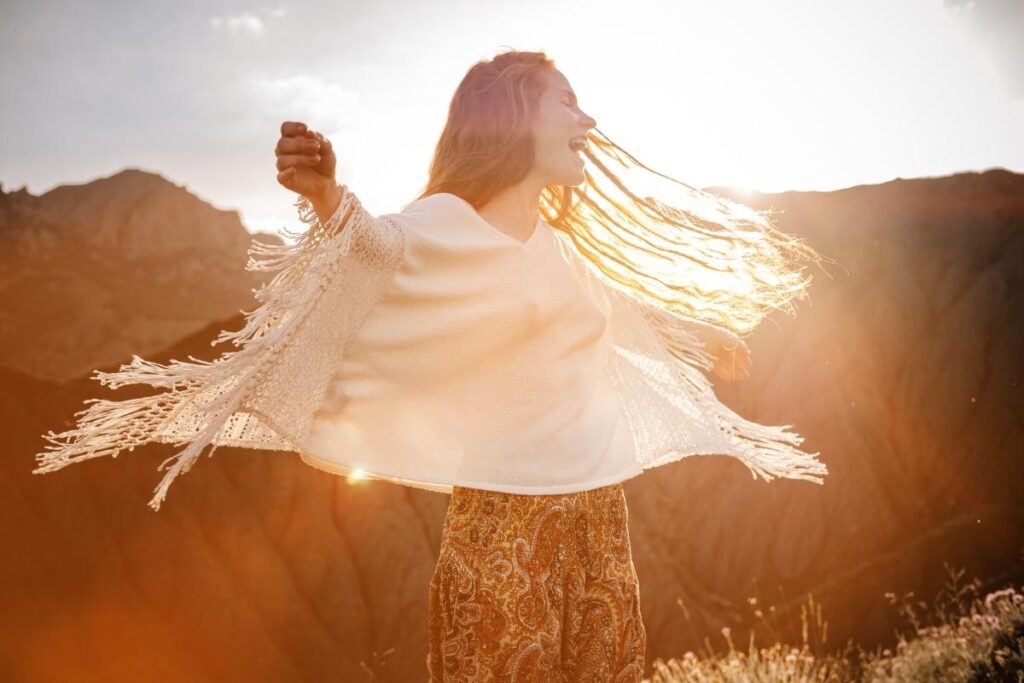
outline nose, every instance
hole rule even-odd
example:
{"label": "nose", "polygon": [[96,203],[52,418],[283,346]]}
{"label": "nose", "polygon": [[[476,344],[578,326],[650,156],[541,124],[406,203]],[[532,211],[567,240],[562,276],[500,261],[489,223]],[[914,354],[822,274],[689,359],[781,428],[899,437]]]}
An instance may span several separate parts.
{"label": "nose", "polygon": [[596,120],[592,117],[585,113],[584,112],[583,119],[583,124],[586,129],[589,130],[596,127]]}

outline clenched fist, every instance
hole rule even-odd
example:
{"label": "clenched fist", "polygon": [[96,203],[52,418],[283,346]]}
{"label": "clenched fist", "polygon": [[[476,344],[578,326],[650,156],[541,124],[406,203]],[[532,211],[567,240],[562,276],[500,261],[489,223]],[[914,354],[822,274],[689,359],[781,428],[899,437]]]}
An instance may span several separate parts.
{"label": "clenched fist", "polygon": [[281,134],[275,150],[278,171],[277,180],[282,186],[307,198],[320,211],[321,207],[331,212],[339,194],[335,176],[337,161],[330,141],[320,133],[309,129],[303,122],[286,121],[281,124]]}

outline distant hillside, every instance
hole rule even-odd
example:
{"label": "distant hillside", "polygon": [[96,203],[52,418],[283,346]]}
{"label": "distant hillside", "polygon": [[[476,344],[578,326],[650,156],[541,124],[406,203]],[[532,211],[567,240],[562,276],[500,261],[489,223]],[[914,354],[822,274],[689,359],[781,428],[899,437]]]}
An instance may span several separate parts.
{"label": "distant hillside", "polygon": [[[64,382],[102,366],[129,359],[132,353],[146,356],[207,325],[257,304],[251,291],[266,279],[266,274],[244,271],[251,236],[242,225],[237,212],[218,210],[157,174],[128,169],[112,176],[77,185],[59,186],[37,197],[24,190],[0,194],[0,358],[0,364],[41,379]],[[281,243],[278,235],[259,235],[261,241]]]}

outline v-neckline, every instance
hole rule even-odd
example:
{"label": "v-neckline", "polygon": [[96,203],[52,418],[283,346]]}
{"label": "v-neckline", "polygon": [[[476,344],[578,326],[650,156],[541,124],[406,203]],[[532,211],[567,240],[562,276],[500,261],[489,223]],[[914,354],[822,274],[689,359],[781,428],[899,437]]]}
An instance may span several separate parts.
{"label": "v-neckline", "polygon": [[440,194],[445,194],[451,196],[468,209],[475,216],[476,220],[492,232],[515,245],[520,249],[525,249],[531,245],[539,236],[539,234],[542,229],[543,217],[539,217],[531,234],[524,240],[520,240],[497,228],[488,221],[467,201],[456,194],[446,192]]}

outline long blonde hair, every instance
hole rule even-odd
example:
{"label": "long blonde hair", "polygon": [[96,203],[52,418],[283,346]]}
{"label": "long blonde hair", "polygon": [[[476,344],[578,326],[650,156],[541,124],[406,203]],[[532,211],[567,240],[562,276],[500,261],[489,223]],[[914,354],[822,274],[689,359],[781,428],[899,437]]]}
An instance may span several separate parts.
{"label": "long blonde hair", "polygon": [[[628,294],[670,312],[720,325],[740,335],[751,332],[773,308],[794,313],[793,301],[805,296],[811,278],[798,260],[820,261],[824,258],[799,239],[776,230],[770,210],[757,210],[726,198],[700,190],[648,168],[595,128],[589,133],[585,155],[591,163],[580,186],[550,186],[542,190],[539,209],[546,222],[566,235],[599,275]],[[473,65],[459,84],[450,104],[448,119],[437,144],[422,197],[441,192],[456,194],[478,209],[500,191],[525,179],[534,162],[532,128],[537,103],[543,90],[542,70],[555,68],[554,61],[543,52],[507,51]]]}

